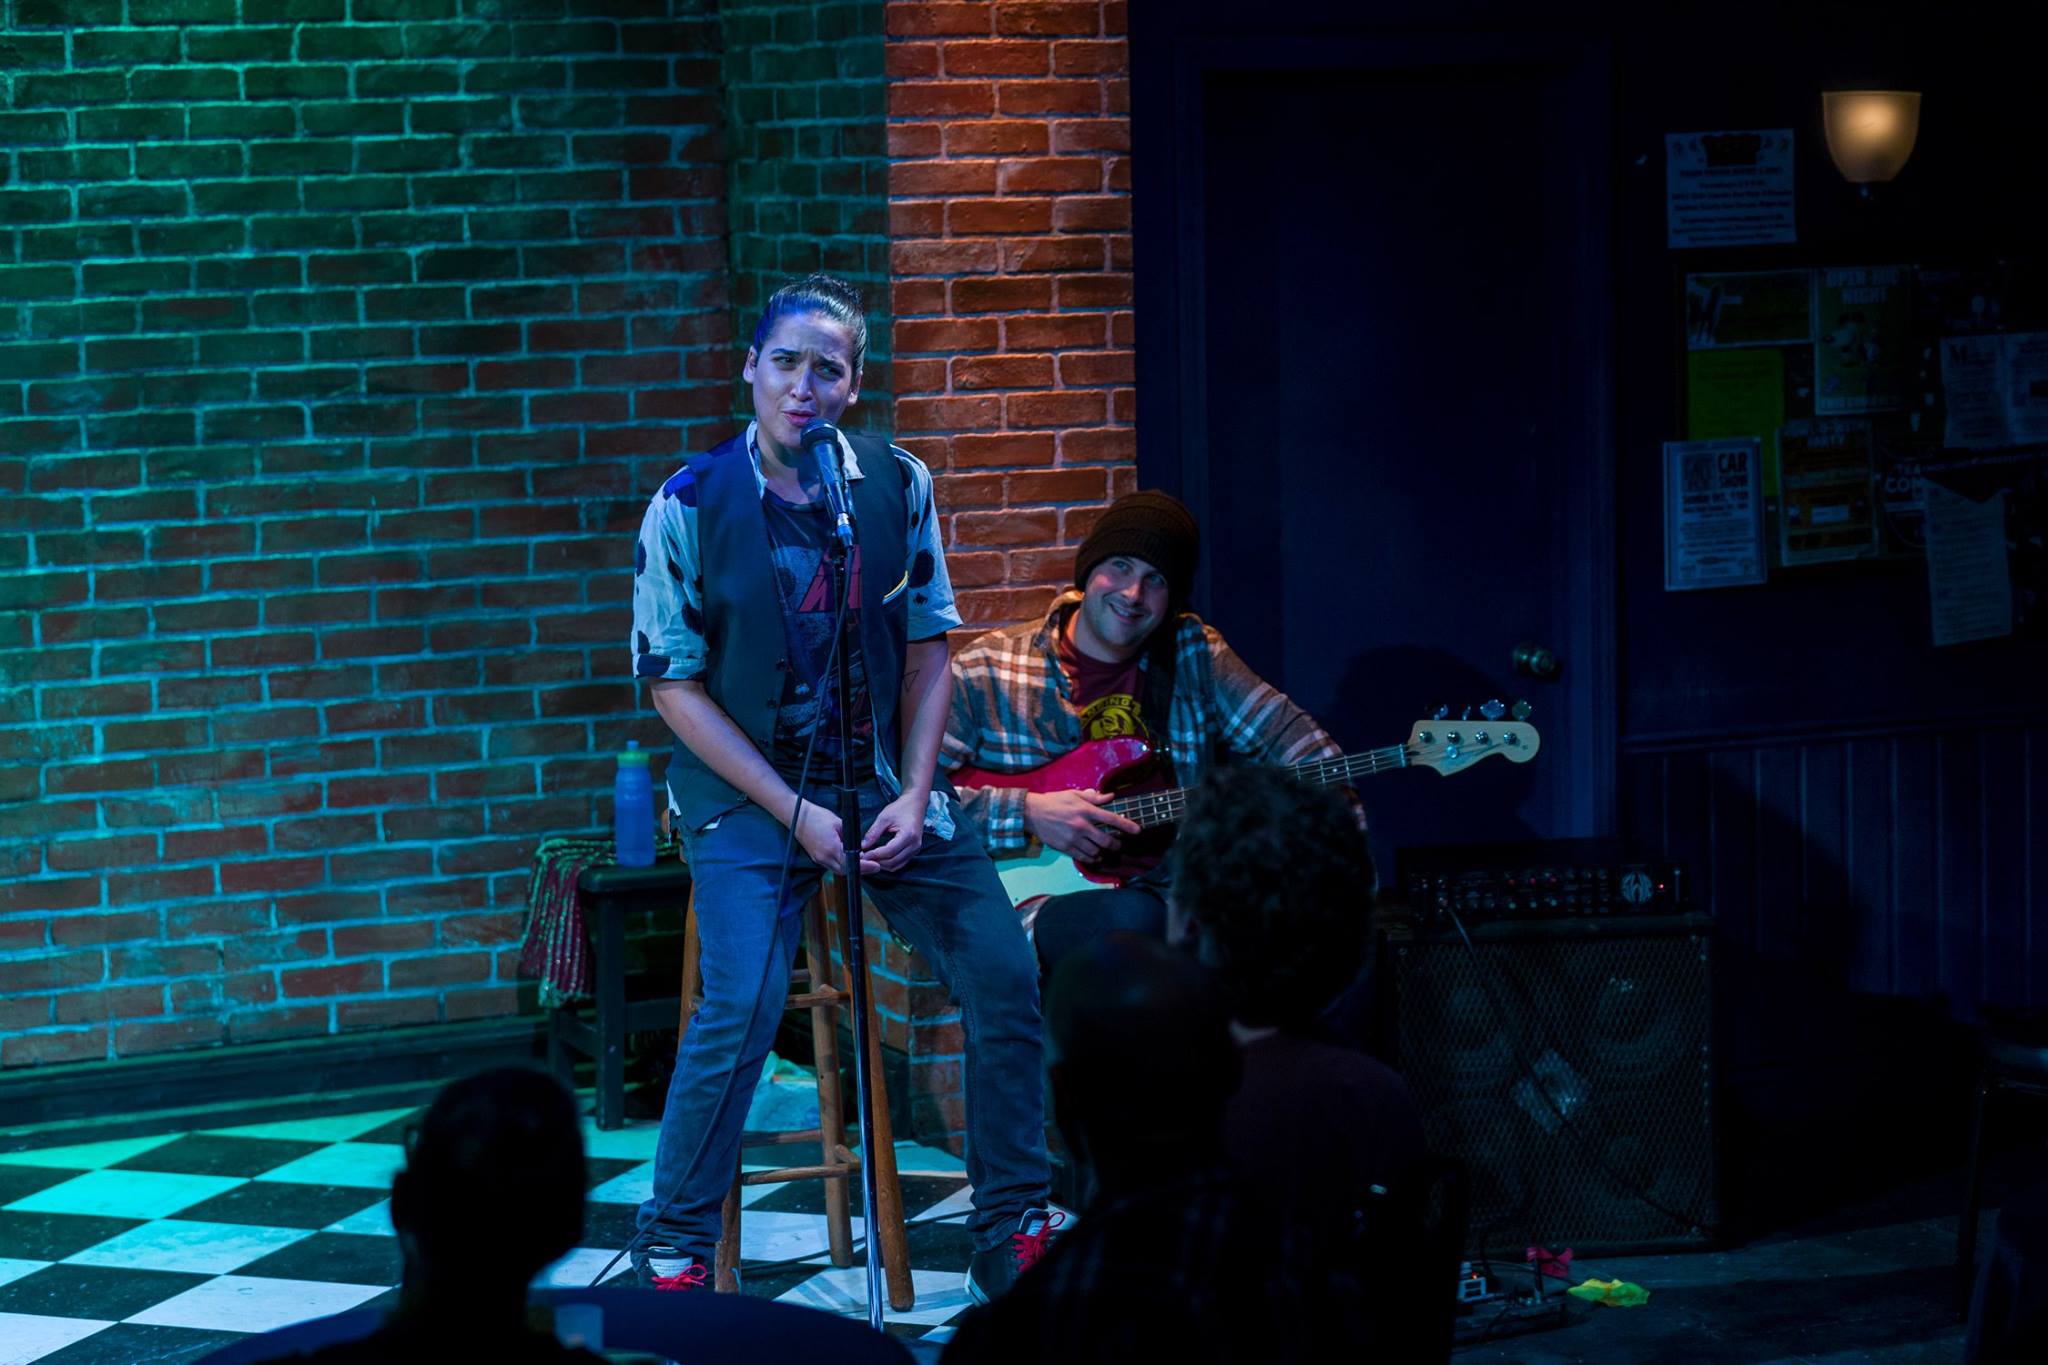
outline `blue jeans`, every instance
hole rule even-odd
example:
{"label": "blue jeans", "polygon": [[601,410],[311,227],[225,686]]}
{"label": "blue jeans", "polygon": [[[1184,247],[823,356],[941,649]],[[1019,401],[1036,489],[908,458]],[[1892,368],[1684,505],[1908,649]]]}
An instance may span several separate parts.
{"label": "blue jeans", "polygon": [[[703,997],[677,1058],[657,1145],[652,1197],[638,1212],[646,1243],[672,1245],[708,1261],[719,1237],[721,1203],[734,1175],[746,1112],[781,1017],[801,933],[801,910],[824,874],[796,844],[783,904],[773,906],[788,830],[776,817],[747,802],[701,830],[682,832],[695,887]],[[1018,1216],[1048,1199],[1037,969],[1034,955],[973,824],[950,797],[956,833],[949,841],[926,829],[919,853],[899,873],[864,876],[862,888],[895,930],[931,963],[963,1012],[966,1161],[974,1208],[969,1226],[976,1248],[996,1246],[1015,1229]],[[884,802],[871,782],[860,793],[863,830]],[[833,790],[813,788],[805,795],[829,810],[837,809]],[[731,1089],[715,1130],[705,1137],[722,1092]]]}
{"label": "blue jeans", "polygon": [[1065,893],[1049,897],[1040,907],[1032,931],[1043,982],[1048,983],[1058,962],[1073,951],[1113,932],[1125,931],[1162,941],[1166,938],[1169,881],[1162,867],[1120,886]]}

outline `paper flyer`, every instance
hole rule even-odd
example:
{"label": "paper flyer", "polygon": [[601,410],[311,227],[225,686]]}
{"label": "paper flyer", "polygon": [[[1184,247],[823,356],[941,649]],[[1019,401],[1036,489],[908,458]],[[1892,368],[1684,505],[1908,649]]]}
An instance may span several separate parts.
{"label": "paper flyer", "polygon": [[1811,272],[1798,270],[1686,276],[1687,344],[1690,350],[1809,343],[1813,338],[1811,311],[1813,302]]}
{"label": "paper flyer", "polygon": [[1948,449],[1977,450],[1997,448],[2008,443],[2008,415],[2003,390],[2005,357],[2004,338],[1994,335],[1944,338],[1939,344],[1941,381],[1945,405],[1943,444]]}
{"label": "paper flyer", "polygon": [[1778,348],[1784,359],[1786,373],[1785,396],[1787,414],[1808,415],[1812,413],[1814,401],[1814,351],[1811,345]]}
{"label": "paper flyer", "polygon": [[1918,333],[1924,337],[1944,337],[1990,333],[1999,330],[2005,322],[2004,288],[1998,267],[1918,265],[1913,269],[1913,291]]}
{"label": "paper flyer", "polygon": [[2048,443],[2048,333],[2007,334],[2001,338],[2004,346],[2002,388],[2008,435],[2011,444],[2025,445]]}
{"label": "paper flyer", "polygon": [[1766,577],[1760,442],[1754,439],[1675,442],[1665,443],[1665,589],[1671,591],[1763,584]]}
{"label": "paper flyer", "polygon": [[1787,422],[1779,431],[1780,482],[1779,525],[1781,562],[1788,566],[1869,557],[1876,551],[1876,520],[1872,494],[1872,436],[1869,421],[1816,419]]}
{"label": "paper flyer", "polygon": [[2005,530],[2005,494],[2003,490],[1981,503],[1932,482],[1926,488],[1927,559],[1933,642],[1936,647],[2010,635],[2013,631],[2011,586],[2008,569]]}
{"label": "paper flyer", "polygon": [[1879,554],[1891,557],[1912,557],[1924,550],[1925,492],[1924,467],[1932,451],[1923,440],[1915,437],[1903,419],[1894,418],[1874,429],[1874,474],[1880,518]]}
{"label": "paper flyer", "polygon": [[1748,437],[1760,441],[1762,495],[1777,495],[1777,431],[1786,419],[1786,350],[1779,348],[1753,348],[1693,351],[1687,354],[1687,418],[1685,434],[1693,441]]}
{"label": "paper flyer", "polygon": [[1795,242],[1793,174],[1793,132],[1789,129],[1667,134],[1667,244],[1671,249]]}
{"label": "paper flyer", "polygon": [[1910,332],[1913,310],[1904,266],[1825,268],[1815,273],[1814,298],[1815,413],[1820,416],[1894,410],[1906,407],[1914,366]]}

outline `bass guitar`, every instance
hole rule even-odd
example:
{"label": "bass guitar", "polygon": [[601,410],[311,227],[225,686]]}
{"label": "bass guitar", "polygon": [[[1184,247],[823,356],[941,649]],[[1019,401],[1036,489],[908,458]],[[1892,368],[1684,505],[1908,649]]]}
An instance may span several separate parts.
{"label": "bass guitar", "polygon": [[[1408,768],[1429,768],[1447,777],[1495,755],[1520,764],[1534,758],[1541,744],[1534,726],[1522,721],[1433,719],[1416,722],[1406,742],[1355,754],[1313,759],[1286,769],[1296,779],[1316,785],[1342,785],[1364,776]],[[1133,736],[1086,741],[1067,755],[1036,768],[1006,772],[967,767],[950,774],[955,787],[1021,788],[1032,793],[1091,789],[1112,791],[1151,761],[1154,751],[1146,741]],[[1034,842],[1028,853],[997,858],[998,871],[1014,902],[1119,883],[1119,879]],[[1190,789],[1183,787],[1118,796],[1104,806],[1150,831],[1175,823],[1185,812]]]}

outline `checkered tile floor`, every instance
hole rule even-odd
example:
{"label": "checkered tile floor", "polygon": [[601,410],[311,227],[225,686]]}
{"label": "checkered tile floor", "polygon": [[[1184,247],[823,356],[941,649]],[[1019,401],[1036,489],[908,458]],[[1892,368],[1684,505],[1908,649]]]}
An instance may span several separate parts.
{"label": "checkered tile floor", "polygon": [[[388,1183],[402,1159],[402,1132],[418,1111],[406,1109],[0,1153],[0,1365],[128,1365],[196,1360],[226,1341],[301,1320],[395,1300],[401,1262],[388,1217]],[[744,1271],[745,1292],[865,1318],[865,1271],[829,1266],[821,1184],[809,1181],[746,1188],[741,1250],[747,1263],[807,1259],[804,1264]],[[972,1247],[962,1221],[969,1195],[960,1162],[949,1154],[903,1143],[898,1153],[917,1301],[912,1312],[890,1315],[891,1334],[920,1339],[949,1335],[947,1324],[967,1307],[962,1276]],[[543,1274],[541,1284],[586,1284],[632,1235],[635,1207],[649,1195],[656,1128],[645,1122],[607,1133],[585,1128],[592,1185],[584,1244]],[[788,1146],[747,1152],[777,1164],[817,1160],[815,1149]]]}

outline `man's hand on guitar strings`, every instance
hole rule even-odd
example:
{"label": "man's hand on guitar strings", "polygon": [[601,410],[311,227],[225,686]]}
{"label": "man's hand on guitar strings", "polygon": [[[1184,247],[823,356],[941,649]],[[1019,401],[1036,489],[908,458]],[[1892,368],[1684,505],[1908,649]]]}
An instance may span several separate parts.
{"label": "man's hand on guitar strings", "polygon": [[1138,833],[1141,827],[1127,818],[1105,808],[1112,795],[1095,789],[1026,793],[1024,820],[1027,831],[1047,847],[1083,862],[1094,861],[1121,846],[1121,835]]}

